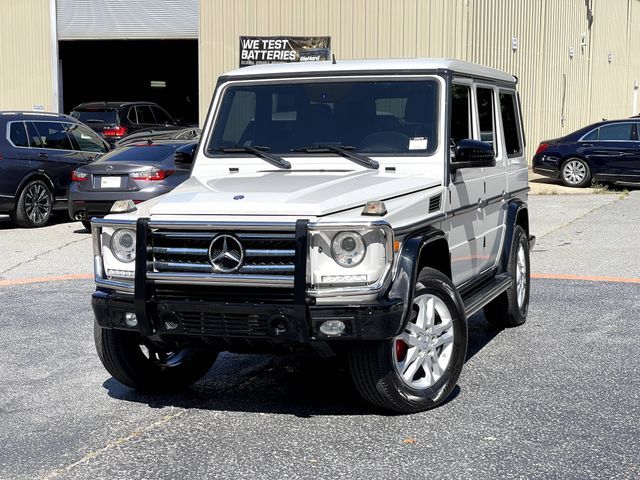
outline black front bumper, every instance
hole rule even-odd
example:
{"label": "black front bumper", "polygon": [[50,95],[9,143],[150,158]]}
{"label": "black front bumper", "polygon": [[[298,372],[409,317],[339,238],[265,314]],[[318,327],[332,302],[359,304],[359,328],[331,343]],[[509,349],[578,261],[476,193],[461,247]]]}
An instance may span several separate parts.
{"label": "black front bumper", "polygon": [[[241,303],[215,302],[153,298],[145,302],[145,318],[138,317],[138,325],[134,328],[127,326],[124,319],[126,313],[136,313],[133,295],[104,290],[99,290],[93,293],[92,305],[98,324],[104,328],[135,330],[147,335],[172,335],[219,338],[265,339],[306,343],[318,340],[373,340],[386,339],[395,336],[402,322],[402,301],[398,300],[362,305],[327,306],[245,302]],[[320,326],[328,320],[341,320],[345,325],[344,332],[338,335],[326,335],[320,331]]]}

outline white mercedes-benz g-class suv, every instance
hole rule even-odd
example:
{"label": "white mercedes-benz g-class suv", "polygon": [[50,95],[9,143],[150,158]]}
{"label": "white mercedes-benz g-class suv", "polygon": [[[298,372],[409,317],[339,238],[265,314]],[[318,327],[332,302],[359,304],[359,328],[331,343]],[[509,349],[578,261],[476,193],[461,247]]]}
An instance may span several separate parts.
{"label": "white mercedes-benz g-class suv", "polygon": [[515,76],[468,62],[438,59],[412,59],[299,63],[241,68],[219,78],[199,146],[192,152],[180,152],[179,162],[193,162],[191,177],[172,192],[134,207],[131,202],[117,202],[109,217],[92,220],[96,290],[92,298],[97,352],[109,373],[122,384],[141,390],[166,390],[189,386],[206,374],[220,352],[316,352],[321,355],[345,355],[356,388],[368,402],[388,410],[411,413],[440,405],[453,391],[465,362],[468,338],[466,319],[483,308],[487,320],[496,327],[517,326],[525,321],[529,302],[530,242],[527,202],[528,180],[520,106]]}

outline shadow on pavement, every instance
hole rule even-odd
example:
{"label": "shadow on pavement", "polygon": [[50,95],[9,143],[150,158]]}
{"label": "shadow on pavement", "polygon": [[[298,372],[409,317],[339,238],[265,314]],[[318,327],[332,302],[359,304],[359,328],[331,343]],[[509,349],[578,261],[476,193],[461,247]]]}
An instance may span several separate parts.
{"label": "shadow on pavement", "polygon": [[[340,358],[324,358],[309,356],[287,356],[222,354],[210,372],[200,381],[185,391],[174,394],[149,394],[139,392],[124,386],[112,378],[102,383],[109,396],[121,400],[146,404],[153,408],[160,408],[168,406],[190,409],[286,414],[304,418],[320,415],[394,415],[365,404],[352,384],[344,360]],[[467,353],[467,361],[477,354],[501,332],[491,329],[482,315],[476,315],[469,320],[469,345]],[[455,399],[462,391],[457,385],[453,392],[443,405]]]}
{"label": "shadow on pavement", "polygon": [[[67,223],[76,223],[76,221],[70,219],[67,212],[61,210],[59,211],[55,211],[51,216],[49,221],[45,227],[39,227],[42,228],[46,228],[50,226],[60,225]],[[0,215],[0,230],[4,230],[19,229],[20,227],[15,226],[10,219],[9,215]],[[78,221],[77,223],[80,227],[80,231],[74,231],[74,233],[80,233],[85,232],[84,227]],[[31,230],[37,232],[40,228],[36,228],[32,229],[23,229],[26,230]]]}

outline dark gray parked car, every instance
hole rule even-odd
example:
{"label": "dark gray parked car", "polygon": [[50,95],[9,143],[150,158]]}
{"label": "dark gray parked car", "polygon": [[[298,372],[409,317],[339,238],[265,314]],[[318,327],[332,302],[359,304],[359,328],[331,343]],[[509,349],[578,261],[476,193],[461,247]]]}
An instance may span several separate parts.
{"label": "dark gray parked car", "polygon": [[95,161],[72,172],[72,182],[69,189],[69,214],[72,219],[81,220],[86,228],[90,228],[90,218],[95,217],[102,217],[108,213],[115,201],[130,199],[137,203],[150,199],[168,192],[188,178],[190,174],[193,155],[197,145],[197,141],[192,140],[148,141],[115,149]]}
{"label": "dark gray parked car", "polygon": [[8,213],[16,226],[30,228],[43,226],[47,224],[53,210],[57,208],[66,209],[67,193],[71,171],[93,160],[98,156],[108,151],[110,146],[89,128],[70,116],[55,113],[25,112],[0,112],[0,213]]}

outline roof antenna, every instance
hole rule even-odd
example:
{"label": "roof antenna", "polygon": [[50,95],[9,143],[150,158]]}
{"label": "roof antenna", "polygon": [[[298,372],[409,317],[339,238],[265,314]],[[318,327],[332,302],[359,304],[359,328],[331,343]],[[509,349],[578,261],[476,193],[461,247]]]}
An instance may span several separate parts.
{"label": "roof antenna", "polygon": [[332,54],[332,64],[336,64],[337,63],[336,61],[335,54]]}

